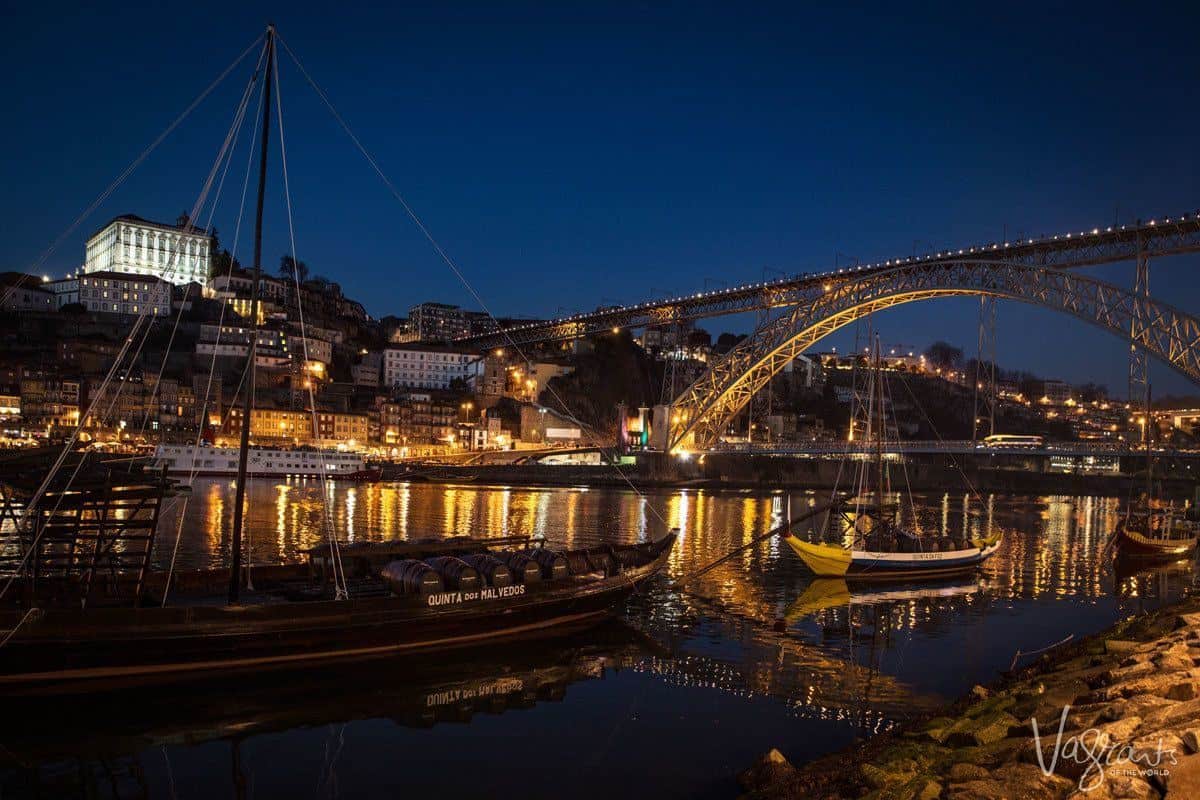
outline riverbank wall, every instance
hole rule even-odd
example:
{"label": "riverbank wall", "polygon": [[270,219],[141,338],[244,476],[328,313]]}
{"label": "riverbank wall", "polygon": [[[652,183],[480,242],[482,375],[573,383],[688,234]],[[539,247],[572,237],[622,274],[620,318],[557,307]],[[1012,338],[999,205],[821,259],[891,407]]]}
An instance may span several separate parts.
{"label": "riverbank wall", "polygon": [[[606,466],[517,464],[442,467],[406,479],[443,483],[470,481],[489,485],[623,487],[632,484],[640,488],[692,488],[712,490],[776,489],[793,490],[827,490],[838,484],[848,486],[854,466],[834,459],[768,458],[733,455],[711,455],[686,461],[657,454],[640,455],[635,464],[618,467]],[[1125,495],[1142,490],[1142,482],[1134,476],[1118,474],[1092,474],[1049,472],[1022,462],[1000,466],[921,461],[891,468],[894,488],[910,487],[913,491],[992,492],[1024,494]],[[1193,480],[1176,477],[1158,481],[1170,495],[1191,498],[1196,487]]]}

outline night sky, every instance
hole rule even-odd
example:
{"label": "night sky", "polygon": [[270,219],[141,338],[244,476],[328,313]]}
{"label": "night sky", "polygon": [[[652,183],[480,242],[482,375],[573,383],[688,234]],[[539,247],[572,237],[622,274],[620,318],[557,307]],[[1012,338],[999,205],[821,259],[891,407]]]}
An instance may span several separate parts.
{"label": "night sky", "polygon": [[[103,4],[80,10],[5,3],[6,46],[0,53],[6,111],[0,131],[0,269],[25,270],[101,191],[271,20],[497,315],[547,316],[849,263],[1026,235],[1074,230],[1200,209],[1199,112],[1195,55],[1198,6],[951,4],[939,8],[815,11],[792,4],[428,4],[430,8],[362,8],[325,4],[190,4],[168,14],[154,6]],[[474,305],[281,53],[284,114],[300,258],[381,317],[427,299]],[[169,221],[192,205],[226,130],[252,64],[245,62],[139,170],[37,269],[57,276],[80,266],[86,235],[120,212]],[[1074,381],[1095,380],[1124,395],[1127,348],[1107,333],[1051,312],[1005,302],[999,312],[1000,363]],[[885,342],[923,347],[938,337],[974,351],[977,301],[946,300],[896,309],[877,319]],[[1155,263],[1151,291],[1185,309],[1200,309],[1199,258],[1181,257]],[[271,175],[265,263],[274,270],[288,243],[277,161]],[[224,242],[231,245],[246,154],[240,149],[214,217]],[[1158,366],[1155,394],[1191,391],[1190,383]],[[704,323],[710,331],[747,330],[753,320],[726,317]],[[1128,285],[1131,264],[1090,272]],[[243,235],[237,255],[249,262],[248,235]],[[847,332],[826,343],[847,345]]]}

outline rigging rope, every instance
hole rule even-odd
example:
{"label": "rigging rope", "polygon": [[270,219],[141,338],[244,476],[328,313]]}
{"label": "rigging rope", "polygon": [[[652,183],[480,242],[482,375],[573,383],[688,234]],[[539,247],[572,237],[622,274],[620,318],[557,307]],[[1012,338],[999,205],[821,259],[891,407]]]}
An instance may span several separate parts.
{"label": "rigging rope", "polygon": [[[45,477],[27,503],[17,529],[26,528],[39,503],[77,442],[84,425],[104,398],[108,389],[147,319],[153,319],[148,307],[143,307],[86,411],[81,413],[76,426]],[[188,218],[194,218],[205,202],[220,164],[224,159],[231,137],[228,133]],[[4,597],[16,578],[24,569],[44,533],[44,528],[35,534],[18,565],[0,590],[0,598]],[[189,113],[242,59],[253,44],[188,108]],[[178,247],[169,268],[164,271],[162,279],[168,281],[178,267],[183,249]],[[107,419],[120,395],[124,385],[124,379],[111,399],[102,420]],[[65,485],[70,487],[86,461],[82,456]],[[149,334],[152,323],[146,325],[133,359],[137,357]],[[65,492],[60,492],[58,500],[50,516],[57,512],[65,497]],[[188,228],[194,230],[189,223]]]}
{"label": "rigging rope", "polygon": [[[235,111],[234,121],[230,130],[231,138],[227,136],[226,154],[217,186],[203,230],[210,233],[213,229],[213,221],[223,190],[227,174],[235,153],[254,84],[257,79],[258,64]],[[170,354],[183,314],[182,312],[189,299],[192,285],[190,281],[186,286],[179,313],[176,317],[167,343],[164,349],[163,358],[158,370],[157,378],[149,399],[151,405],[159,391]],[[149,414],[144,414],[138,433],[143,434],[149,418]]]}
{"label": "rigging rope", "polygon": [[[317,450],[322,486],[323,523],[330,550],[331,564],[333,568],[336,600],[348,598],[348,587],[329,507],[330,487],[323,449],[318,446]],[[291,254],[295,262],[299,261],[296,244],[284,129],[277,52],[272,55],[276,59],[274,71],[276,108],[280,137],[280,150]],[[296,302],[306,371],[309,361],[309,348],[303,308],[303,300],[300,281],[300,269],[292,269],[296,292]],[[312,433],[315,441],[319,437],[318,414],[312,380],[306,378],[311,415]]]}
{"label": "rigging rope", "polygon": [[[284,39],[276,36],[303,76],[356,147],[440,258],[504,336],[511,348],[526,362],[530,361],[521,348],[499,322],[486,303],[453,260],[381,168],[378,163],[334,106],[324,91],[314,80]],[[590,431],[590,427],[573,415],[566,404],[551,385],[547,382],[546,389],[560,406],[565,417],[593,436],[599,447],[603,445],[602,441]],[[615,462],[611,467],[638,497],[645,496]],[[669,524],[663,515],[651,504],[650,509],[664,527]]]}
{"label": "rigging rope", "polygon": [[[905,379],[901,375],[901,381],[913,402],[924,418],[929,425],[932,432],[939,443],[945,444],[932,420],[922,406]],[[960,474],[969,491],[978,501],[982,502],[982,497],[970,481],[965,472],[959,464],[953,453],[948,453],[951,463]]]}
{"label": "rigging rope", "polygon": [[[228,304],[223,302],[218,315],[217,334],[209,366],[204,397],[200,407],[198,430],[193,448],[187,485],[192,486],[199,471],[196,461],[196,455],[208,426],[208,412],[217,360]],[[226,274],[227,286],[232,277],[240,240],[240,234],[245,214],[245,205],[262,107],[265,85],[260,91],[247,151],[246,165],[228,268]],[[184,518],[189,498],[185,498],[179,513],[178,524],[161,605],[166,606],[181,540]],[[227,424],[250,371],[250,366],[248,361],[243,367],[239,382],[221,424],[222,429]],[[261,65],[265,55],[265,44],[252,80],[257,81]],[[247,572],[250,567],[251,553],[248,545],[246,558]]]}
{"label": "rigging rope", "polygon": [[[909,506],[912,511],[914,526],[918,528],[915,502],[913,496],[909,474],[907,468],[907,459],[903,457],[903,453],[899,453],[900,461],[906,489],[909,501]],[[897,437],[897,441],[899,441],[899,423],[894,400],[891,404],[892,417],[896,427]],[[890,385],[885,376],[883,385],[890,398]]]}

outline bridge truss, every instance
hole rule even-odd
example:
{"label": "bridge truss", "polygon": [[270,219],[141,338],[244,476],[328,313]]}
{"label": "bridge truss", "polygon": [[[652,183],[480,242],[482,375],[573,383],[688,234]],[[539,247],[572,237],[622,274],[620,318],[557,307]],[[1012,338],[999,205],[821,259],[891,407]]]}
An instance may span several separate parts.
{"label": "bridge truss", "polygon": [[922,262],[860,273],[840,274],[790,289],[794,308],[711,364],[708,372],[682,394],[672,409],[668,450],[709,449],[723,435],[732,419],[773,376],[819,340],[859,318],[896,305],[949,296],[989,296],[1034,304],[1069,314],[1111,332],[1161,360],[1194,381],[1200,382],[1200,319],[1150,297],[1071,272],[1028,263],[969,258],[930,263]]}
{"label": "bridge truss", "polygon": [[637,305],[614,307],[554,320],[511,327],[496,333],[459,339],[455,343],[482,349],[565,340],[604,333],[613,329],[671,325],[686,320],[793,306],[806,302],[813,291],[827,284],[889,272],[899,267],[933,267],[962,263],[963,259],[1045,268],[1067,269],[1166,256],[1200,251],[1200,211],[1133,225],[1107,227],[1034,239],[984,244],[921,256],[900,258],[864,265],[646,302]]}

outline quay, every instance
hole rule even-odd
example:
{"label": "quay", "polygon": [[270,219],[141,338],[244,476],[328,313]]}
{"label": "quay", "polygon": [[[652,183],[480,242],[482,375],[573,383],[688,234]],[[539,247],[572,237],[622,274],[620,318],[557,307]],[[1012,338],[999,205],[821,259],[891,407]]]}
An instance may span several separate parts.
{"label": "quay", "polygon": [[[559,486],[722,489],[771,488],[786,490],[822,490],[835,485],[841,462],[835,451],[751,453],[731,449],[681,457],[657,453],[637,453],[616,471],[607,463],[540,463],[537,456],[503,453],[420,466],[382,465],[382,479],[448,483],[470,482],[486,485]],[[1126,494],[1144,484],[1137,455],[1096,448],[1084,452],[1075,442],[1059,451],[1002,451],[963,447],[959,449],[907,448],[889,455],[898,460],[902,457],[909,487],[918,491],[962,490],[965,478],[977,491],[1046,494]],[[1200,452],[1174,451],[1160,455],[1155,479],[1165,491],[1178,498],[1191,498],[1200,472]]]}

